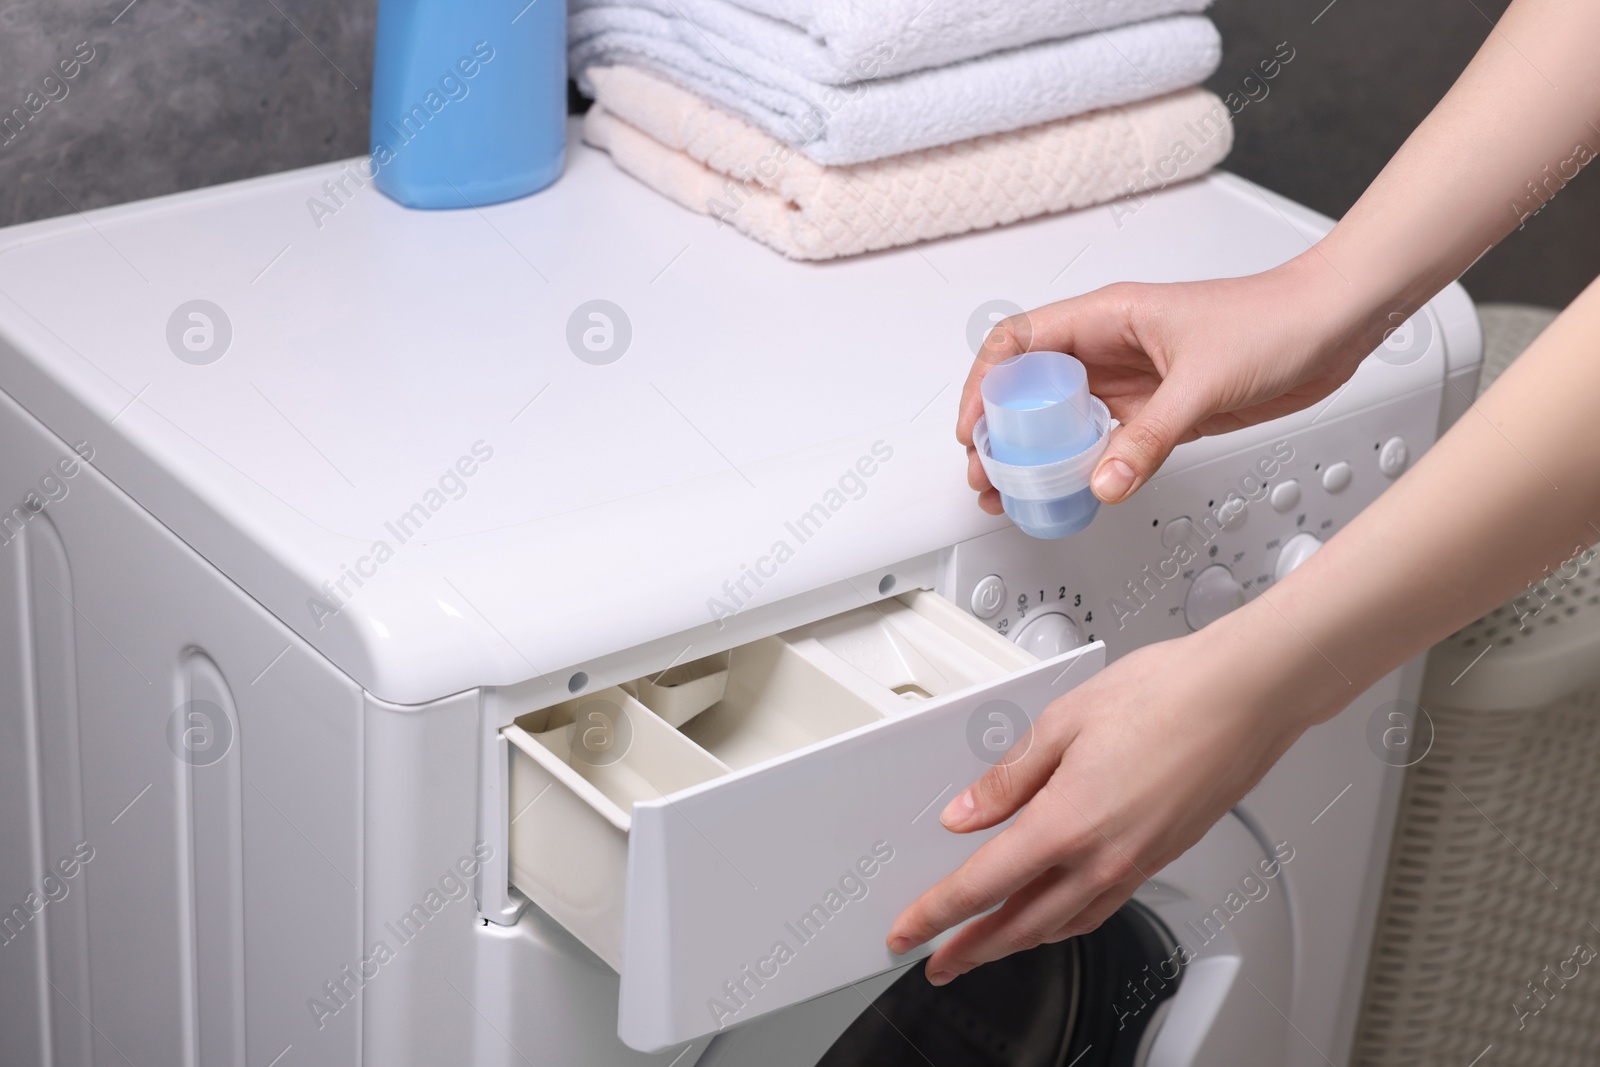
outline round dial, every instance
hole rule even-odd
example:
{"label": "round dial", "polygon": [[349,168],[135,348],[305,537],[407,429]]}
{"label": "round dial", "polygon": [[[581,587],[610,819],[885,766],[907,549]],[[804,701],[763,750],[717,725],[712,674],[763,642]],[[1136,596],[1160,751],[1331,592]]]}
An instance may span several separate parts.
{"label": "round dial", "polygon": [[1308,533],[1298,533],[1289,539],[1280,550],[1274,569],[1274,581],[1281,581],[1290,573],[1313,555],[1322,547],[1322,543],[1315,535]]}
{"label": "round dial", "polygon": [[1068,616],[1054,611],[1035,617],[1018,631],[1014,639],[1015,643],[1042,659],[1048,659],[1084,644],[1084,636],[1078,624]]}
{"label": "round dial", "polygon": [[1245,603],[1245,594],[1242,586],[1225,565],[1212,565],[1201,571],[1193,580],[1185,600],[1184,613],[1187,624],[1193,630],[1198,630]]}

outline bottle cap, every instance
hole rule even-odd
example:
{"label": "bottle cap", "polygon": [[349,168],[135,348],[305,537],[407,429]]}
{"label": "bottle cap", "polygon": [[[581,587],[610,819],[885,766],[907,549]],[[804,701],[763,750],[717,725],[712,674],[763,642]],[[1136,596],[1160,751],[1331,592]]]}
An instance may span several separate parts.
{"label": "bottle cap", "polygon": [[1103,402],[1089,394],[1084,366],[1069,354],[1031,351],[998,365],[983,380],[981,390],[985,413],[974,428],[974,445],[990,481],[1000,493],[1005,513],[1028,535],[1043,538],[1061,538],[1084,529],[1098,512],[1099,502],[1089,488],[1089,480],[1115,424]]}

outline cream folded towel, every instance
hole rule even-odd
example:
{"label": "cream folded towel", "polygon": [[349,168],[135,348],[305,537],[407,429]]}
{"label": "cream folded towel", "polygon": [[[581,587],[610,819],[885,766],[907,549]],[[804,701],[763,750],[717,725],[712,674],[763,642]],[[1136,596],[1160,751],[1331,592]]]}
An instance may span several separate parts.
{"label": "cream folded towel", "polygon": [[597,102],[585,119],[584,141],[609,152],[623,170],[688,208],[712,216],[795,259],[828,259],[991,227],[1047,213],[1088,206],[1152,190],[1205,172],[1226,157],[1234,136],[1228,110],[1213,93],[1197,89],[1073,118],[851,166],[823,167],[781,142],[679,87],[634,67],[591,68]]}
{"label": "cream folded towel", "polygon": [[[638,0],[630,5],[576,10],[569,20],[569,63],[583,91],[595,93],[588,71],[596,66],[630,66],[650,69],[800,149],[819,164],[836,165],[862,162],[1034,125],[1169,93],[1204,82],[1220,61],[1220,37],[1208,18],[1178,15],[992,53],[942,66],[884,78],[878,68],[866,68],[851,85],[835,85],[811,79],[790,66],[786,56],[763,54],[671,13],[678,0]],[[897,44],[888,40],[883,46],[891,56]]]}

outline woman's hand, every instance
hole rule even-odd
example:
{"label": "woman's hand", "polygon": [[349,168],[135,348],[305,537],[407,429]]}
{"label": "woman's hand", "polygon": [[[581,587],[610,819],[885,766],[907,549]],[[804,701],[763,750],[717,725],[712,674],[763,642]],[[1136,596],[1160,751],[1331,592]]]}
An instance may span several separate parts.
{"label": "woman's hand", "polygon": [[1062,351],[1076,356],[1087,368],[1090,389],[1121,423],[1093,475],[1092,488],[1101,501],[1118,503],[1151,478],[1177,443],[1276,418],[1320,400],[1345,382],[1383,336],[1367,324],[1367,314],[1345,304],[1342,283],[1331,267],[1312,252],[1265,273],[1242,278],[1171,284],[1117,284],[1003,320],[992,329],[965,382],[956,435],[969,451],[969,481],[985,510],[998,515],[1001,502],[978,461],[972,434],[983,407],[978,385],[993,366],[1025,351]]}
{"label": "woman's hand", "polygon": [[[1092,490],[1105,503],[1118,503],[1152,477],[1172,448],[1185,440],[1279,417],[1327,395],[1349,378],[1357,364],[1417,308],[1528,218],[1595,156],[1593,135],[1600,129],[1600,87],[1591,43],[1600,37],[1600,5],[1513,0],[1464,74],[1332,231],[1306,252],[1274,270],[1243,278],[1165,285],[1119,284],[1005,320],[991,333],[966,382],[956,436],[969,450],[969,479],[986,511],[1000,513],[1000,503],[972,449],[972,429],[982,409],[977,385],[991,366],[1026,350],[1055,350],[1073,354],[1087,365],[1090,388],[1122,423],[1093,475]],[[1537,77],[1529,76],[1529,55],[1539,55]]]}
{"label": "woman's hand", "polygon": [[1278,615],[1261,615],[1258,601],[1194,634],[1134,651],[1053,703],[1005,759],[949,804],[940,818],[955,833],[989,828],[1017,814],[1016,820],[898,916],[886,941],[899,954],[968,919],[1001,905],[962,929],[928,959],[927,975],[937,985],[1002,956],[1093,930],[1127,900],[1138,886],[1198,841],[1264,774],[1306,727],[1335,713],[1352,695],[1348,685]]}
{"label": "woman's hand", "polygon": [[[980,914],[929,958],[929,976],[939,982],[1007,953],[1094,928],[1144,879],[1199,840],[1309,724],[1326,719],[1381,676],[1546,573],[1600,531],[1600,421],[1593,417],[1600,390],[1600,287],[1592,284],[1428,453],[1292,575],[1247,605],[1193,635],[1132,653],[1045,710],[1022,752],[953,801],[943,817],[953,830],[970,831],[1017,819],[896,919],[889,947],[902,952]],[[1122,422],[1092,483],[1100,499],[1117,502],[1150,478],[1177,442],[1269,419],[1330,394],[1396,325],[1548,199],[1532,185],[1589,158],[1600,105],[1592,42],[1600,36],[1600,6],[1514,0],[1465,74],[1332,232],[1305,255],[1260,276],[1202,283],[1114,286],[1001,323],[968,380],[957,433],[967,447],[981,406],[977,387],[989,366],[1025,350],[1063,350],[1085,361],[1091,388]],[[973,456],[970,480],[991,512],[1000,507]],[[1538,54],[1540,78],[1527,75],[1529,54]]]}

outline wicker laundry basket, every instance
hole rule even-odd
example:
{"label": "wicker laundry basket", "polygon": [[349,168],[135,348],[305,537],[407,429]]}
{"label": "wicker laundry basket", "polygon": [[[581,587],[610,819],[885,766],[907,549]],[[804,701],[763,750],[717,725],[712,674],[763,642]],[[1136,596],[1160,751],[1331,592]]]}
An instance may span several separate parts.
{"label": "wicker laundry basket", "polygon": [[[1585,567],[1570,566],[1546,582],[1542,595],[1517,599],[1463,629],[1431,650],[1422,703],[1433,732],[1431,748],[1407,770],[1353,1059],[1361,1065],[1588,1067],[1600,1063],[1600,750],[1600,555]],[[1555,315],[1546,309],[1489,305],[1480,309],[1485,327],[1484,387]],[[1414,744],[1426,745],[1425,727]]]}

